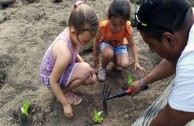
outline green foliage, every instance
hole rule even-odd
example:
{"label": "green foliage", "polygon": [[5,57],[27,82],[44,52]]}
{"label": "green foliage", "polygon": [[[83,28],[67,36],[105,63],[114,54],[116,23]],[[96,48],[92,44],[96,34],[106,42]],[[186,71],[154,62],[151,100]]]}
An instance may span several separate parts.
{"label": "green foliage", "polygon": [[139,4],[143,1],[141,0],[130,0],[134,5],[134,11],[133,9],[134,12],[134,16],[133,14],[130,18],[131,24],[131,26],[135,27],[136,25],[135,18],[135,13],[137,12],[138,4]]}
{"label": "green foliage", "polygon": [[81,50],[79,54],[81,55],[92,52],[93,50],[93,38],[88,45],[82,50]]}
{"label": "green foliage", "polygon": [[93,50],[93,38],[87,46],[86,49]]}
{"label": "green foliage", "polygon": [[0,23],[4,22],[6,20],[6,16],[4,15],[2,11],[0,11]]}
{"label": "green foliage", "polygon": [[94,110],[94,119],[93,119],[95,123],[102,123],[103,119],[101,116],[101,115],[103,111],[96,112],[98,111]]}
{"label": "green foliage", "polygon": [[30,3],[32,3],[36,1],[34,0],[25,0],[28,1]]}
{"label": "green foliage", "polygon": [[130,18],[131,26],[134,27],[136,26],[135,19],[134,15],[133,17]]}
{"label": "green foliage", "polygon": [[28,100],[26,100],[25,102],[24,100],[23,107],[21,109],[22,113],[26,116],[28,116],[29,115],[28,110],[30,106],[30,104]]}
{"label": "green foliage", "polygon": [[130,2],[134,4],[138,4],[138,5],[142,3],[144,1],[142,0],[130,0]]}

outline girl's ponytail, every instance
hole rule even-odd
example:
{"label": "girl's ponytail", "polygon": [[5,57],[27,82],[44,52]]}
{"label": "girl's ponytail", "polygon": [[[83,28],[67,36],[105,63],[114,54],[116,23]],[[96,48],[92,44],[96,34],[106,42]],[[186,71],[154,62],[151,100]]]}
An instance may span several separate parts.
{"label": "girl's ponytail", "polygon": [[78,0],[74,5],[74,9],[77,8],[82,4],[83,4],[83,1],[82,0]]}

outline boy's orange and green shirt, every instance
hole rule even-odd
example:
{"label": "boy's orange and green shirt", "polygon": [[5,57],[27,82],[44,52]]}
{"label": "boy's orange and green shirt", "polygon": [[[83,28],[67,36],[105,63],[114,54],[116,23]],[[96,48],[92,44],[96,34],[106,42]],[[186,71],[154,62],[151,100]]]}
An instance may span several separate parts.
{"label": "boy's orange and green shirt", "polygon": [[128,43],[127,39],[124,38],[130,38],[132,36],[132,32],[131,23],[130,21],[127,21],[120,31],[118,33],[114,34],[110,31],[110,21],[108,20],[104,20],[106,21],[102,21],[99,23],[100,27],[100,33],[102,34],[102,38],[101,36],[99,43],[104,42],[106,42],[113,46],[113,47],[117,47],[121,45],[127,45]]}

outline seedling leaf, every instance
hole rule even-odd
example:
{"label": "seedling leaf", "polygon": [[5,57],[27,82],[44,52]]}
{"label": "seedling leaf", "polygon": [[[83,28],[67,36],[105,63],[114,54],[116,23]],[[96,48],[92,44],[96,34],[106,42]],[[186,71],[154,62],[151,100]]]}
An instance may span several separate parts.
{"label": "seedling leaf", "polygon": [[98,111],[94,110],[94,122],[97,123],[102,123],[103,119],[101,116],[101,115],[103,111],[96,112]]}
{"label": "seedling leaf", "polygon": [[25,102],[24,100],[23,107],[21,109],[22,113],[26,116],[30,115],[29,114],[28,111],[30,104],[28,100],[26,100]]}
{"label": "seedling leaf", "polygon": [[129,86],[133,81],[133,79],[131,75],[128,75],[128,79],[127,82]]}

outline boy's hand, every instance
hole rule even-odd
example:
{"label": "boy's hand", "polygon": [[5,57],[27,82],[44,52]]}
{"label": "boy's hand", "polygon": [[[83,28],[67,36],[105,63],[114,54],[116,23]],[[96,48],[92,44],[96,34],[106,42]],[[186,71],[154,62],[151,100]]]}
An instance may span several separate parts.
{"label": "boy's hand", "polygon": [[94,65],[97,66],[99,64],[99,60],[97,56],[94,56]]}
{"label": "boy's hand", "polygon": [[71,104],[67,104],[63,106],[63,108],[65,116],[69,118],[69,117],[73,117],[73,114]]}
{"label": "boy's hand", "polygon": [[141,67],[139,63],[135,63],[134,66],[134,72],[136,73],[137,68],[141,70],[144,74],[146,73],[145,69],[142,67]]}

